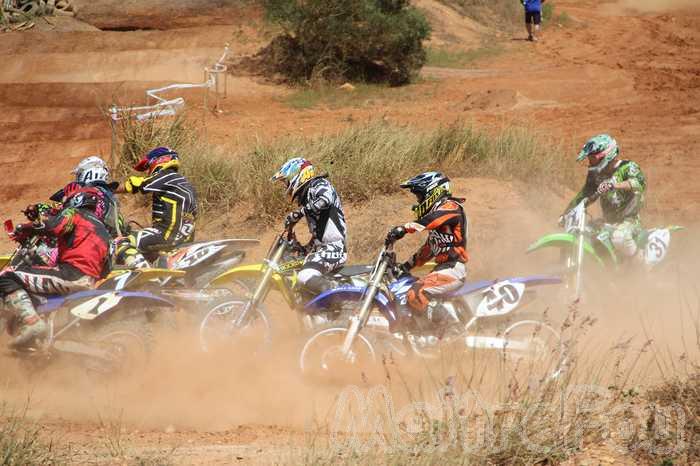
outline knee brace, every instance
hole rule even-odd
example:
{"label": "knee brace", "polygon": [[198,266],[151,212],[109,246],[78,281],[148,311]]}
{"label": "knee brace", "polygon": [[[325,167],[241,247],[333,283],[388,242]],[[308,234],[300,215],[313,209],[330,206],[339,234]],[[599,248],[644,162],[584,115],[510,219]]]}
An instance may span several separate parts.
{"label": "knee brace", "polygon": [[635,255],[637,251],[637,245],[632,232],[630,229],[623,226],[614,230],[611,236],[611,241],[614,245],[615,249],[627,257],[631,257]]}

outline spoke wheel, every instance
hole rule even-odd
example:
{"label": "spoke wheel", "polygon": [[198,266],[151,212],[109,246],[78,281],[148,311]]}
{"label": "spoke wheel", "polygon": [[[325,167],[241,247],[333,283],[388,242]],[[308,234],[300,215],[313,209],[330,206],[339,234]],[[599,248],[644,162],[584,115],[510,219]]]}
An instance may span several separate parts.
{"label": "spoke wheel", "polygon": [[270,319],[260,304],[253,310],[249,311],[248,321],[239,327],[236,326],[236,322],[248,304],[248,299],[232,298],[227,298],[222,301],[214,304],[204,316],[199,327],[199,339],[202,352],[217,352],[224,351],[234,348],[244,348],[249,352],[258,353],[268,347],[272,340],[272,328]]}
{"label": "spoke wheel", "polygon": [[514,375],[523,374],[530,378],[536,377],[542,380],[556,378],[562,374],[565,366],[565,360],[560,336],[551,326],[535,320],[523,320],[514,323],[504,331],[505,344],[502,350],[502,358],[507,372]]}
{"label": "spoke wheel", "polygon": [[85,366],[90,371],[122,376],[137,372],[147,361],[153,345],[153,337],[149,323],[144,319],[130,319],[108,323],[98,329],[91,340],[99,349],[108,353],[108,361],[89,359]]}
{"label": "spoke wheel", "polygon": [[299,363],[303,375],[314,378],[329,379],[341,379],[345,381],[358,381],[366,377],[365,371],[369,369],[376,361],[376,355],[373,345],[364,335],[357,335],[347,355],[342,354],[342,347],[348,330],[343,327],[332,327],[320,331],[310,337],[305,344],[301,352]]}

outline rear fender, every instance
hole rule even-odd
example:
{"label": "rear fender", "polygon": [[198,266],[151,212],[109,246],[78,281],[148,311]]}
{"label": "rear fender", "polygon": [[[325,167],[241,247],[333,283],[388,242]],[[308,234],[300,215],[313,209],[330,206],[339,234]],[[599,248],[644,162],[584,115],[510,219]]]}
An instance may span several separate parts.
{"label": "rear fender", "polygon": [[216,256],[227,256],[234,252],[239,252],[241,261],[245,256],[245,252],[243,249],[259,244],[259,240],[235,239],[230,239],[226,240],[217,240],[204,242],[200,242],[182,246],[175,252],[164,256],[168,269],[190,269],[201,264],[214,260]]}
{"label": "rear fender", "polygon": [[[366,291],[367,287],[361,287],[348,285],[336,288],[323,292],[308,302],[304,306],[304,312],[310,315],[317,314],[339,302],[348,301],[355,301],[359,304],[362,300]],[[379,308],[380,312],[388,319],[390,323],[395,322],[397,317],[390,300],[384,292],[378,291],[374,299],[375,305]]]}
{"label": "rear fender", "polygon": [[[571,248],[575,247],[578,241],[578,237],[569,233],[557,233],[544,236],[529,246],[526,252],[528,253],[545,248],[553,247],[556,248]],[[584,240],[584,251],[591,256],[601,265],[603,265],[603,261],[597,253],[589,240]]]}
{"label": "rear fender", "polygon": [[561,283],[561,279],[551,276],[537,275],[525,277],[515,277],[498,280],[479,282],[471,286],[466,285],[452,295],[460,295],[476,317],[493,317],[507,314],[526,304],[529,300],[525,298],[529,287],[557,284]]}

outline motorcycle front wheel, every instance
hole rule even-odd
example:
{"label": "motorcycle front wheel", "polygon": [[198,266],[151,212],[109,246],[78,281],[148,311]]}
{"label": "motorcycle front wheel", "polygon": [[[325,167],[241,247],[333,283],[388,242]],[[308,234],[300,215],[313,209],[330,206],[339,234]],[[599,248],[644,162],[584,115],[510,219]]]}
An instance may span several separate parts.
{"label": "motorcycle front wheel", "polygon": [[326,380],[341,379],[345,381],[355,381],[363,379],[366,371],[376,362],[376,353],[374,347],[368,338],[361,334],[357,335],[347,355],[342,355],[342,348],[347,332],[346,327],[331,327],[317,332],[308,339],[302,349],[299,359],[300,370],[304,376]]}

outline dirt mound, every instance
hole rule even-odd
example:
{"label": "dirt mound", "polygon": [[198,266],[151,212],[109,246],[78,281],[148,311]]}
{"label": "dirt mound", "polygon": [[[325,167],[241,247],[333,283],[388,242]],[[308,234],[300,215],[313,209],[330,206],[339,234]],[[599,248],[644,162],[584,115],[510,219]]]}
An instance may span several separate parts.
{"label": "dirt mound", "polygon": [[479,46],[482,40],[482,35],[493,32],[493,30],[465,16],[453,7],[437,0],[417,0],[412,3],[425,13],[431,25],[432,29],[430,44],[440,47],[447,46],[462,48],[474,48]]}

